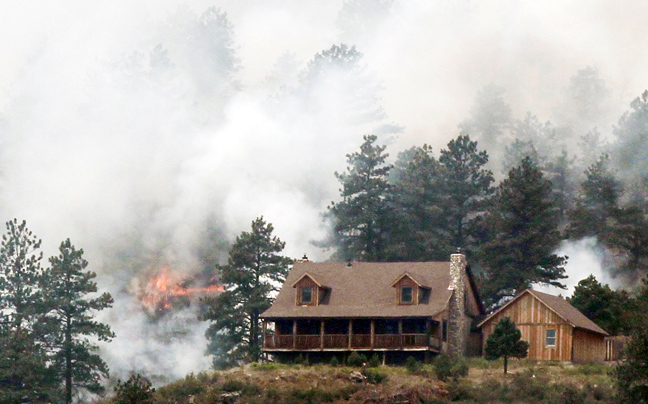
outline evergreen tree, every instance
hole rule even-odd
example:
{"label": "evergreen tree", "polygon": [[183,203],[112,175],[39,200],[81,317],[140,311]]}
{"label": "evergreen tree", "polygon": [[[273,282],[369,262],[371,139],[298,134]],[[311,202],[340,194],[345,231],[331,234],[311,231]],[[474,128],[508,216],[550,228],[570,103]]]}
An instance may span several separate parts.
{"label": "evergreen tree", "polygon": [[446,216],[442,209],[442,190],[443,168],[434,157],[430,146],[425,145],[421,147],[414,147],[400,154],[390,175],[392,185],[391,190],[391,198],[394,209],[394,219],[391,223],[389,241],[387,245],[387,256],[390,261],[422,261],[445,260],[451,248],[445,233]]}
{"label": "evergreen tree", "polygon": [[487,340],[485,350],[487,359],[492,360],[504,357],[504,374],[507,374],[508,357],[523,358],[527,356],[529,346],[528,342],[521,340],[521,333],[516,327],[509,317],[503,317],[496,325],[492,333]]}
{"label": "evergreen tree", "polygon": [[609,170],[609,160],[607,156],[601,156],[597,162],[588,168],[585,173],[586,178],[581,185],[582,191],[574,207],[568,214],[570,221],[568,232],[569,237],[576,239],[587,237],[597,237],[599,241],[605,245],[609,245],[611,233],[615,227],[620,214],[619,200],[622,193],[622,185]]}
{"label": "evergreen tree", "polygon": [[471,141],[469,135],[460,135],[457,139],[449,141],[447,150],[441,150],[439,161],[444,168],[443,173],[443,190],[446,198],[443,205],[444,213],[449,220],[448,227],[449,238],[455,247],[467,248],[471,246],[474,240],[469,237],[478,214],[484,211],[486,198],[492,194],[491,184],[494,180],[492,172],[484,168],[488,161],[488,155],[486,151],[478,151],[477,142]]}
{"label": "evergreen tree", "polygon": [[202,319],[212,321],[206,333],[210,343],[209,349],[214,356],[214,366],[219,368],[245,361],[258,361],[261,356],[261,334],[260,314],[269,308],[272,300],[271,296],[285,280],[291,260],[279,254],[286,244],[272,234],[274,227],[261,217],[252,221],[252,232],[243,232],[237,238],[229,253],[228,265],[219,266],[220,280],[226,288],[219,296],[205,300],[206,311]]}
{"label": "evergreen tree", "polygon": [[493,202],[488,212],[486,220],[490,240],[480,249],[480,260],[486,269],[486,283],[484,287],[484,295],[490,305],[496,305],[502,298],[511,297],[534,284],[545,284],[565,288],[558,280],[565,278],[564,269],[566,258],[553,253],[562,239],[558,230],[559,216],[556,204],[552,197],[551,182],[545,179],[540,171],[530,158],[525,158],[518,167],[511,170],[507,178],[499,186]]}
{"label": "evergreen tree", "polygon": [[636,327],[629,342],[624,350],[624,361],[617,366],[616,371],[617,387],[619,394],[618,398],[622,404],[639,404],[648,403],[648,322],[644,315],[637,318]]}
{"label": "evergreen tree", "polygon": [[152,383],[148,378],[138,373],[139,374],[131,374],[128,380],[124,382],[118,380],[115,389],[115,396],[113,400],[115,404],[150,404],[154,403],[154,398],[155,388],[152,388]]}
{"label": "evergreen tree", "polygon": [[46,318],[50,327],[48,333],[52,341],[53,357],[53,366],[57,371],[59,379],[64,385],[66,403],[72,403],[73,389],[83,388],[94,393],[99,393],[104,390],[99,378],[108,376],[108,367],[96,352],[97,348],[90,340],[108,341],[115,336],[107,325],[93,320],[94,313],[112,306],[113,299],[108,292],[91,299],[88,295],[98,292],[94,279],[97,274],[85,270],[88,263],[83,257],[83,249],[77,250],[67,238],[59,247],[60,254],[49,259],[51,266],[42,281],[41,288],[46,294],[46,304],[53,309]]}
{"label": "evergreen tree", "polygon": [[364,141],[358,152],[347,155],[347,173],[334,173],[342,185],[341,193],[342,201],[337,203],[333,202],[329,207],[329,214],[333,221],[333,227],[338,248],[337,254],[340,259],[347,260],[355,259],[363,261],[385,261],[385,248],[388,236],[388,223],[390,219],[391,211],[388,198],[390,188],[387,179],[391,166],[384,164],[388,154],[384,153],[385,146],[374,145],[378,137],[370,135],[364,137]]}
{"label": "evergreen tree", "polygon": [[612,335],[625,334],[631,329],[632,323],[631,317],[628,314],[634,306],[634,302],[625,291],[617,291],[613,290],[607,285],[602,285],[592,274],[590,276],[580,281],[574,290],[572,297],[568,299],[569,303],[580,311],[586,316]]}
{"label": "evergreen tree", "polygon": [[635,98],[630,104],[631,110],[623,114],[613,132],[617,139],[616,143],[613,147],[613,160],[620,169],[626,183],[638,182],[648,176],[648,164],[644,157],[648,152],[648,89],[642,93],[640,97]]}
{"label": "evergreen tree", "polygon": [[57,385],[56,379],[51,377],[51,370],[48,366],[45,349],[47,341],[43,332],[43,320],[48,308],[39,289],[39,282],[44,274],[40,264],[42,253],[38,252],[41,242],[26,226],[25,220],[20,223],[15,219],[6,223],[7,232],[3,236],[0,245],[0,341],[0,397],[17,397],[16,402],[44,402],[53,397]]}
{"label": "evergreen tree", "polygon": [[504,153],[502,145],[506,143],[505,139],[512,124],[512,111],[510,105],[507,104],[503,97],[504,89],[492,84],[483,87],[476,96],[470,111],[470,117],[462,122],[459,126],[461,135],[470,135],[483,146],[496,161],[500,161]]}

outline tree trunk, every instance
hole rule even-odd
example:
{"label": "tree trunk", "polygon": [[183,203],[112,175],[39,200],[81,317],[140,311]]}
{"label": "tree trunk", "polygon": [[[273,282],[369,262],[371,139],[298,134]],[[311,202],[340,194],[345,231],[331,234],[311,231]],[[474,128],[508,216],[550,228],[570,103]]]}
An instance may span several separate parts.
{"label": "tree trunk", "polygon": [[504,375],[508,374],[507,373],[508,358],[509,357],[505,355],[504,358]]}
{"label": "tree trunk", "polygon": [[65,398],[67,404],[72,404],[72,366],[71,327],[71,319],[68,317],[66,321],[65,348],[65,359],[66,363],[65,374]]}

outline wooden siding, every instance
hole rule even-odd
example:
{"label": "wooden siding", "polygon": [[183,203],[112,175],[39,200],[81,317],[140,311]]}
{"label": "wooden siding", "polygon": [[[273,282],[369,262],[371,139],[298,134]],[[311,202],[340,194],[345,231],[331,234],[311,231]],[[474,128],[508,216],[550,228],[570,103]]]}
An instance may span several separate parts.
{"label": "wooden siding", "polygon": [[[572,361],[572,333],[573,327],[532,295],[526,294],[493,317],[482,327],[484,342],[492,333],[495,326],[503,317],[509,317],[521,332],[522,339],[529,343],[528,359],[547,360]],[[546,330],[556,329],[556,346],[546,346]]]}
{"label": "wooden siding", "polygon": [[[296,305],[316,306],[319,304],[320,294],[319,288],[317,284],[309,277],[305,275],[300,281],[295,284],[295,293]],[[302,303],[301,298],[301,288],[306,287],[312,287],[312,295],[310,303]]]}
{"label": "wooden siding", "polygon": [[575,329],[573,335],[573,361],[578,362],[587,362],[604,361],[606,358],[606,351],[605,336],[593,333],[580,329]]}
{"label": "wooden siding", "polygon": [[466,302],[466,308],[465,306],[466,313],[472,316],[477,316],[482,314],[479,304],[475,295],[474,291],[471,286],[468,275],[464,275],[464,279]]}
{"label": "wooden siding", "polygon": [[[408,276],[403,276],[394,286],[396,290],[396,304],[418,304],[419,300],[419,288],[416,282],[415,282]],[[402,286],[412,287],[412,303],[405,302],[401,302],[401,288]]]}

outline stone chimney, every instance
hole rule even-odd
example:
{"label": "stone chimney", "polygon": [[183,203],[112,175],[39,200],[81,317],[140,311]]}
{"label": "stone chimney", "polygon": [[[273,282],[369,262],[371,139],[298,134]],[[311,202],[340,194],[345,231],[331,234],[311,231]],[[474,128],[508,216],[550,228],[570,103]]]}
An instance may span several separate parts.
{"label": "stone chimney", "polygon": [[466,287],[465,282],[467,261],[465,255],[458,249],[457,253],[452,254],[450,260],[450,283],[448,288],[453,291],[449,304],[447,338],[448,343],[447,347],[449,356],[463,356],[466,351],[466,345],[469,332],[469,321],[465,313],[465,299]]}

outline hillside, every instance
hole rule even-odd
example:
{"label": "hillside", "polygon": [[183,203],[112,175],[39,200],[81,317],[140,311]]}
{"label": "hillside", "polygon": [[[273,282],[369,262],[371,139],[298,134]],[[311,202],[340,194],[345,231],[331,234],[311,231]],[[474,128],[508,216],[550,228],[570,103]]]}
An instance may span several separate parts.
{"label": "hillside", "polygon": [[[196,404],[229,403],[280,404],[357,403],[506,403],[615,403],[612,366],[603,364],[587,365],[575,365],[564,363],[535,363],[528,361],[517,361],[512,364],[509,375],[503,376],[501,361],[490,363],[479,358],[468,362],[469,370],[468,375],[457,380],[439,381],[435,375],[435,367],[431,365],[421,365],[405,367],[378,367],[365,369],[324,365],[307,366],[301,365],[282,365],[269,363],[191,375],[177,382],[157,388],[153,395],[153,404]],[[107,398],[98,404],[108,404],[114,402]],[[361,372],[367,375],[366,379],[360,377]]]}

